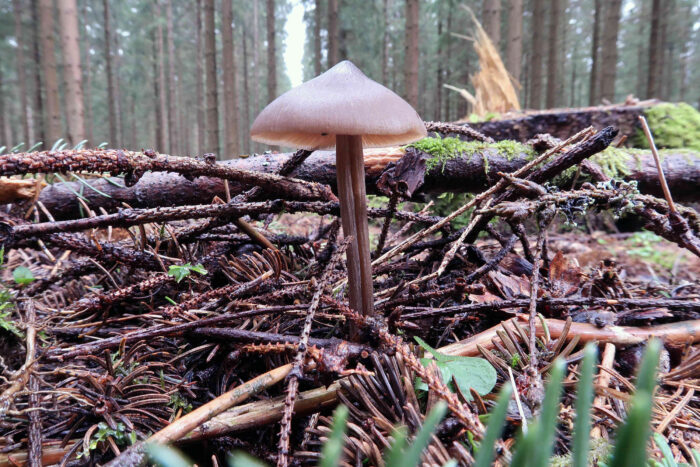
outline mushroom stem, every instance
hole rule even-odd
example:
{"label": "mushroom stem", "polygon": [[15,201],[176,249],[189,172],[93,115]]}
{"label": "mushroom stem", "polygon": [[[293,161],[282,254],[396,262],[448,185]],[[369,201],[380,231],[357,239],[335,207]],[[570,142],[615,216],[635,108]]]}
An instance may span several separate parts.
{"label": "mushroom stem", "polygon": [[373,316],[373,291],[367,213],[362,137],[353,135],[336,135],[336,152],[338,193],[340,202],[341,216],[344,235],[353,239],[347,250],[347,256],[349,299],[350,307],[365,316]]}

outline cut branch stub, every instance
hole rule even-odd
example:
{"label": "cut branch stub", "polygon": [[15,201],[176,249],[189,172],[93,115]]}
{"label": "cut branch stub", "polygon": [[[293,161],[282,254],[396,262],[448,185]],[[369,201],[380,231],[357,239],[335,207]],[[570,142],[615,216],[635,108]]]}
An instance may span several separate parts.
{"label": "cut branch stub", "polygon": [[373,297],[364,172],[363,147],[377,147],[409,143],[426,136],[426,129],[421,119],[412,107],[392,91],[369,79],[349,61],[344,61],[317,77],[293,89],[276,99],[262,111],[252,126],[251,135],[254,140],[275,145],[287,145],[310,149],[336,148],[336,170],[343,228],[346,237],[353,237],[347,252],[348,266],[349,301],[351,308],[366,316],[373,314]]}

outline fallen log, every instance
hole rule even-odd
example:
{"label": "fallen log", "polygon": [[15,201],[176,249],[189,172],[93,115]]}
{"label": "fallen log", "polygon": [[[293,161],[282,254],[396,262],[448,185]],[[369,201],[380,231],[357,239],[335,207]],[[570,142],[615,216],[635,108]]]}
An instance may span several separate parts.
{"label": "fallen log", "polygon": [[[619,129],[621,136],[625,136],[636,146],[644,147],[638,117],[643,115],[647,116],[650,110],[661,106],[671,109],[674,104],[664,103],[657,100],[644,101],[613,105],[578,108],[551,109],[540,111],[534,111],[502,119],[482,122],[469,122],[469,126],[487,136],[497,140],[509,139],[523,142],[533,138],[538,134],[549,134],[558,138],[563,139],[590,126],[598,130],[608,126],[613,126]],[[656,134],[656,129],[652,127],[652,131]]]}
{"label": "fallen log", "polygon": [[[133,187],[126,187],[120,178],[88,179],[89,187],[83,182],[57,183],[48,186],[41,192],[39,199],[56,219],[72,219],[81,217],[81,209],[75,193],[79,193],[95,212],[102,208],[110,212],[126,204],[132,207],[141,208],[209,203],[216,196],[223,198],[225,194],[223,178],[201,176],[190,180],[179,174],[166,172],[146,172]],[[515,154],[492,148],[485,142],[483,149],[446,160],[425,173],[423,184],[418,191],[423,193],[466,192],[482,192],[497,180],[497,172],[513,172],[527,163],[533,157],[525,151]],[[649,151],[633,149],[609,149],[593,159],[627,180],[638,181],[640,191],[658,196],[662,194],[654,161]],[[700,195],[696,187],[700,184],[700,153],[684,150],[663,150],[663,167],[674,199],[681,201],[697,200]],[[330,151],[316,151],[290,175],[297,179],[335,186],[335,154]],[[365,150],[365,161],[367,193],[378,194],[377,183],[381,175],[390,164],[395,163],[406,153],[405,148],[394,148]],[[221,166],[266,174],[275,172],[292,154],[267,154],[215,163]],[[231,195],[240,193],[252,185],[243,182],[229,181]],[[434,156],[418,151],[424,159],[431,160]],[[276,194],[265,191],[267,199],[274,198]]]}

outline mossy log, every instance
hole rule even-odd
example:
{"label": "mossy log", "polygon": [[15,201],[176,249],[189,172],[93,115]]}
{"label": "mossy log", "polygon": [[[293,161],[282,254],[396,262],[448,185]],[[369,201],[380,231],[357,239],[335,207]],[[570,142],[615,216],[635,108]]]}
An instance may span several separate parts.
{"label": "mossy log", "polygon": [[619,136],[626,136],[629,146],[647,148],[647,142],[641,131],[638,117],[644,115],[648,120],[658,148],[688,148],[700,150],[700,113],[688,104],[677,104],[661,102],[656,100],[649,100],[635,103],[581,108],[557,109],[533,112],[510,118],[481,122],[470,122],[469,126],[496,140],[511,140],[525,142],[533,138],[538,134],[550,134],[561,139],[565,139],[590,125],[599,130],[610,125],[619,129]]}
{"label": "mossy log", "polygon": [[[81,217],[81,209],[75,194],[80,193],[92,209],[97,211],[101,208],[111,211],[126,204],[141,208],[208,203],[216,196],[224,198],[224,184],[220,178],[198,177],[190,180],[179,174],[147,172],[133,187],[124,187],[122,179],[90,179],[92,189],[78,182],[52,184],[41,192],[39,199],[56,219],[68,219]],[[497,181],[497,172],[514,172],[532,158],[531,152],[515,153],[486,145],[478,151],[440,159],[439,165],[427,164],[428,170],[418,193],[481,192]],[[637,181],[642,192],[659,196],[661,192],[654,163],[649,151],[609,149],[593,158],[609,175]],[[679,201],[700,200],[700,152],[684,151],[662,151],[663,166],[673,197]],[[335,154],[330,151],[316,151],[290,175],[296,178],[330,185],[335,191]],[[365,161],[367,192],[377,194],[377,181],[389,164],[397,162],[406,152],[401,148],[365,150]],[[291,153],[261,155],[244,159],[236,159],[217,163],[240,169],[271,173],[275,172]],[[251,187],[230,182],[231,195],[235,195]],[[434,162],[435,156],[424,153],[425,160]]]}

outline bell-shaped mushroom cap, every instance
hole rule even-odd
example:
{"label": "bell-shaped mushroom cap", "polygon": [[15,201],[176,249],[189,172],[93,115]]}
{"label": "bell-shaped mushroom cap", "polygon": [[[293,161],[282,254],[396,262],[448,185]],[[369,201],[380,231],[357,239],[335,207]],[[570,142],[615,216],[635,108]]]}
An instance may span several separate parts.
{"label": "bell-shaped mushroom cap", "polygon": [[362,135],[364,147],[379,147],[409,143],[425,137],[427,133],[423,121],[412,107],[395,93],[378,83],[368,78],[350,61],[343,61],[317,77],[294,88],[274,100],[258,115],[251,128],[252,140],[273,145],[281,145],[312,150],[334,148],[336,135]]}

